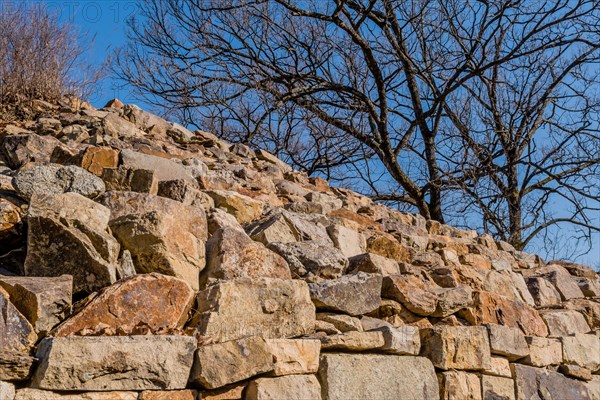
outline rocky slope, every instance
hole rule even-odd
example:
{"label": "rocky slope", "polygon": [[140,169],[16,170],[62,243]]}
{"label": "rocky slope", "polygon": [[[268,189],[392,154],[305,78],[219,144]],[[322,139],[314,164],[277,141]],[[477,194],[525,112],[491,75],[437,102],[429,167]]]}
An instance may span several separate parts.
{"label": "rocky slope", "polygon": [[594,271],[581,265],[543,261],[540,257],[516,251],[509,244],[387,208],[349,190],[330,187],[326,181],[298,173],[269,153],[226,143],[206,132],[188,130],[135,107],[113,101],[101,110],[34,102],[32,120],[0,122],[0,396],[1,400],[80,399],[186,399],[600,399],[600,281]]}

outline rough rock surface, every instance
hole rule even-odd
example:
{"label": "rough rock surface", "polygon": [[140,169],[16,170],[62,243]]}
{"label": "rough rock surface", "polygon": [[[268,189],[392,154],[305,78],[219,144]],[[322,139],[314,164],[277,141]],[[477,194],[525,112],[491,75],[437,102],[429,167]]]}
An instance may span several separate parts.
{"label": "rough rock surface", "polygon": [[153,273],[130,277],[104,289],[85,300],[85,304],[78,306],[81,309],[53,330],[52,336],[65,336],[97,333],[101,330],[110,332],[114,335],[133,334],[134,330],[141,326],[148,327],[151,332],[168,332],[183,328],[194,298],[194,291],[185,281],[164,275]]}
{"label": "rough rock surface", "polygon": [[208,132],[191,130],[115,99],[99,110],[73,98],[52,104],[34,99],[31,117],[0,122],[0,398],[28,400],[135,400],[350,399],[536,399],[551,400],[600,398],[600,276],[592,268],[568,262],[544,260],[485,234],[463,230],[391,209],[349,189],[331,186],[326,180],[297,171],[264,150],[229,143]]}
{"label": "rough rock surface", "polygon": [[270,278],[261,278],[254,280],[246,278],[241,278],[216,284],[198,293],[197,300],[198,306],[196,318],[199,334],[209,338],[214,341],[227,341],[254,335],[260,335],[264,338],[287,338],[312,333],[315,319],[315,308],[311,301],[307,284],[298,280],[285,280]]}
{"label": "rough rock surface", "polygon": [[432,400],[439,399],[438,383],[433,366],[430,361],[422,357],[406,357],[390,355],[384,355],[322,354],[319,375],[322,397],[331,400],[345,400],[362,396],[369,396],[374,399],[397,399]]}
{"label": "rough rock surface", "polygon": [[72,336],[64,337],[46,338],[40,344],[35,356],[41,361],[32,379],[32,386],[39,389],[71,391],[75,390],[86,391],[158,389],[182,389],[186,387],[193,358],[196,342],[193,337],[181,336],[137,336],[87,337]]}

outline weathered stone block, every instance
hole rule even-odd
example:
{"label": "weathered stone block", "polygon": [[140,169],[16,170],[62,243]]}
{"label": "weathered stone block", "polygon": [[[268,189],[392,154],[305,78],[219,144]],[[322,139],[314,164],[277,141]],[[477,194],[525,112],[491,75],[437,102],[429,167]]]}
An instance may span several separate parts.
{"label": "weathered stone block", "polygon": [[582,314],[573,310],[564,310],[560,309],[558,310],[545,310],[541,311],[541,316],[548,326],[549,336],[556,337],[567,336],[579,333],[587,333],[591,330],[588,324]]}
{"label": "weathered stone block", "polygon": [[381,348],[385,343],[382,333],[377,331],[363,332],[352,331],[345,333],[321,337],[321,349],[326,350],[361,351],[363,351]]}
{"label": "weathered stone block", "polygon": [[425,329],[421,330],[421,340],[422,346],[421,355],[430,358],[435,366],[441,369],[484,370],[490,368],[491,359],[490,348],[487,331],[485,327],[446,326],[436,326],[431,329]]}
{"label": "weathered stone block", "polygon": [[482,400],[494,400],[498,399],[507,400],[515,400],[515,383],[513,379],[509,377],[503,377],[483,375],[481,378]]}
{"label": "weathered stone block", "polygon": [[530,354],[519,362],[537,367],[544,367],[552,365],[559,365],[562,361],[562,345],[559,339],[537,337],[535,336],[527,336],[526,340],[528,344]]}
{"label": "weathered stone block", "polygon": [[512,361],[525,357],[529,354],[529,349],[524,336],[520,329],[494,324],[488,324],[487,326],[489,334],[491,353],[501,355]]}
{"label": "weathered stone block", "polygon": [[593,334],[574,334],[576,335],[563,337],[561,338],[563,354],[563,362],[567,364],[574,364],[588,369],[594,372],[600,370],[600,337]]}
{"label": "weathered stone block", "polygon": [[345,275],[340,278],[332,280],[326,280],[321,282],[309,284],[311,298],[318,309],[323,310],[339,311],[351,315],[356,316],[368,313],[378,308],[381,302],[381,295],[382,277],[379,275],[359,272],[353,275]]}
{"label": "weathered stone block", "polygon": [[517,364],[511,364],[515,380],[516,400],[546,399],[551,400],[576,399],[581,400],[591,400],[590,394],[586,385],[579,381],[567,378],[559,373],[548,370]]}
{"label": "weathered stone block", "polygon": [[318,376],[321,384],[322,398],[330,400],[344,400],[360,398],[396,400],[435,400],[439,399],[438,383],[433,366],[428,359],[421,357],[367,354],[322,354]]}
{"label": "weathered stone block", "polygon": [[52,332],[53,336],[69,336],[75,334],[83,335],[97,334],[99,329],[112,331],[112,335],[132,335],[136,328],[143,326],[149,328],[150,332],[171,332],[182,328],[187,319],[195,294],[189,284],[182,280],[164,275],[153,273],[151,274],[137,275],[120,281],[85,300],[86,304],[81,307],[78,312],[65,321]]}
{"label": "weathered stone block", "polygon": [[0,286],[3,287],[10,296],[11,301],[28,320],[40,336],[44,336],[51,328],[59,323],[67,317],[71,311],[73,280],[72,276],[68,275],[57,277],[10,277],[0,276]]}
{"label": "weathered stone block", "polygon": [[321,344],[320,340],[312,339],[267,339],[266,341],[269,351],[272,355],[274,363],[273,375],[278,376],[294,374],[311,374],[317,372],[319,365],[319,359]]}
{"label": "weathered stone block", "polygon": [[190,382],[208,389],[214,389],[252,377],[273,370],[274,366],[272,356],[266,343],[263,339],[257,336],[252,336],[237,340],[209,345],[199,347],[195,354],[193,367],[190,376]]}
{"label": "weathered stone block", "polygon": [[259,335],[265,338],[286,338],[299,336],[313,332],[315,320],[315,308],[311,301],[307,284],[300,280],[286,280],[266,278],[253,279],[242,278],[234,280],[218,283],[198,293],[197,299],[198,307],[197,313],[194,319],[200,334],[217,342],[237,339],[248,336]]}
{"label": "weathered stone block", "polygon": [[94,337],[71,336],[65,337],[46,338],[39,344],[36,355],[40,363],[32,378],[32,386],[41,389],[67,391],[143,390],[162,389],[185,389],[192,365],[194,351],[196,347],[196,339],[188,336],[128,336]]}
{"label": "weathered stone block", "polygon": [[440,385],[440,399],[445,400],[482,400],[481,384],[481,380],[477,374],[464,372],[465,371],[448,371],[437,374]]}
{"label": "weathered stone block", "polygon": [[245,400],[278,400],[282,399],[291,400],[321,400],[321,388],[317,378],[313,375],[290,375],[273,378],[260,378],[250,382],[247,387]]}

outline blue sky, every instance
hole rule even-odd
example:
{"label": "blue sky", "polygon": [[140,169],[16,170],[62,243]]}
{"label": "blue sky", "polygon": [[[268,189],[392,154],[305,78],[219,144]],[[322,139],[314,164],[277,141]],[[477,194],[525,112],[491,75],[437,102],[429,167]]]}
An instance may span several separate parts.
{"label": "blue sky", "polygon": [[[61,20],[70,22],[83,32],[87,33],[90,37],[94,37],[94,41],[90,50],[86,56],[88,61],[93,64],[101,65],[114,50],[125,43],[126,20],[136,13],[136,1],[132,0],[39,0],[39,4],[44,4],[59,15]],[[135,103],[148,110],[148,106],[134,98],[126,87],[120,87],[120,84],[108,76],[103,80],[95,93],[88,99],[95,107],[102,107],[109,99],[118,98],[125,103]],[[593,248],[589,253],[580,257],[577,261],[596,267],[600,267],[600,234],[595,234],[593,242]],[[540,251],[535,242],[529,251]],[[20,0],[3,0],[3,3],[15,3]],[[565,226],[564,232],[565,236],[569,236],[569,229]],[[596,224],[600,224],[600,213],[595,219]],[[561,207],[559,203],[554,207]]]}

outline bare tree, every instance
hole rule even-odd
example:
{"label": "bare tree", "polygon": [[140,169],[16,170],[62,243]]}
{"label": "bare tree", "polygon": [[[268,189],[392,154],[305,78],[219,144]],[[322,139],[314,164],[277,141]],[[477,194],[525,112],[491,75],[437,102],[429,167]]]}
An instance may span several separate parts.
{"label": "bare tree", "polygon": [[81,98],[89,95],[92,85],[99,77],[99,71],[82,62],[80,57],[88,47],[89,38],[70,24],[60,22],[57,15],[49,11],[44,3],[19,4],[8,2],[0,4],[0,101],[4,106],[22,104],[34,99],[55,101],[66,95],[73,95]]}
{"label": "bare tree", "polygon": [[[598,60],[598,1],[464,0],[237,0],[151,0],[140,3],[141,17],[130,20],[130,44],[115,54],[115,73],[139,90],[139,96],[192,125],[209,125],[225,137],[273,149],[304,169],[354,183],[377,199],[408,204],[428,219],[457,221],[462,211],[475,210],[477,214],[464,223],[489,231],[521,248],[561,217],[549,218],[545,213],[553,192],[579,206],[579,210],[564,218],[592,231],[590,220],[599,188],[590,179],[581,180],[596,168],[597,99],[592,95],[598,78],[591,73]],[[564,165],[565,154],[574,157]]]}

